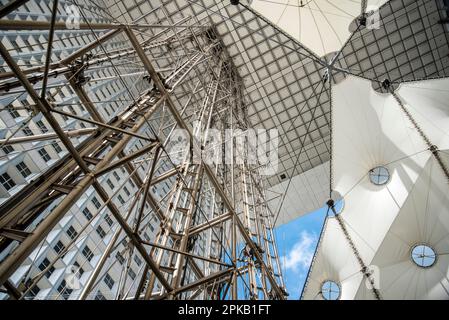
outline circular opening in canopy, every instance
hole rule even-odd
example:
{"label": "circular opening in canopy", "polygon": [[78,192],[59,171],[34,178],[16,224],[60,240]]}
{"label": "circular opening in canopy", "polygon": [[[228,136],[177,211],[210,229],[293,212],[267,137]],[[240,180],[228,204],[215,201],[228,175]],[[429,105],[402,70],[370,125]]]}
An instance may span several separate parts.
{"label": "circular opening in canopy", "polygon": [[342,197],[341,199],[340,199],[336,201],[335,200],[335,204],[334,206],[337,214],[339,214],[343,212],[344,206],[345,205],[344,200]]}
{"label": "circular opening in canopy", "polygon": [[375,185],[384,185],[388,182],[390,178],[390,174],[387,168],[382,166],[379,166],[369,171],[369,177],[371,182]]}
{"label": "circular opening in canopy", "polygon": [[411,254],[412,261],[418,266],[424,268],[428,268],[434,265],[436,261],[437,256],[434,250],[429,246],[424,244],[420,244],[413,247]]}
{"label": "circular opening in canopy", "polygon": [[335,282],[330,280],[323,282],[321,289],[321,293],[322,297],[326,300],[338,300],[340,297],[341,290],[339,285]]}

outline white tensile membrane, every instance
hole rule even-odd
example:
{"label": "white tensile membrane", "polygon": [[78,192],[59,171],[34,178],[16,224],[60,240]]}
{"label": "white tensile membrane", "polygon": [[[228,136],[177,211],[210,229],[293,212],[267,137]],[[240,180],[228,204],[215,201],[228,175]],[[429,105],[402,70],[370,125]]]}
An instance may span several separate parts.
{"label": "white tensile membrane", "polygon": [[429,138],[433,144],[439,147],[440,150],[444,150],[449,149],[449,97],[449,82],[447,78],[416,82],[412,82],[401,85],[399,93],[402,99],[407,105],[408,110]]}
{"label": "white tensile membrane", "polygon": [[[333,87],[333,152],[334,190],[340,193],[344,199],[344,210],[340,216],[365,265],[370,266],[389,233],[393,223],[410,199],[412,191],[421,177],[426,174],[425,167],[433,156],[422,138],[401,109],[398,103],[391,94],[381,94],[374,91],[369,81],[352,77],[348,77],[345,81]],[[449,101],[449,87],[449,79],[443,79],[403,84],[396,92],[431,141],[440,146],[446,147],[449,140],[449,106],[444,106],[444,101]],[[372,291],[359,289],[361,293],[356,296],[358,288],[366,287],[357,260],[351,259],[353,266],[344,266],[358,275],[359,286],[345,286],[344,282],[348,280],[340,275],[328,280],[327,275],[338,275],[341,258],[336,256],[337,248],[348,248],[349,252],[354,256],[340,228],[338,237],[335,230],[328,232],[329,221],[336,219],[331,217],[326,226],[309,277],[303,297],[308,300],[320,292],[310,283],[331,280],[341,284],[341,299],[374,298]],[[369,172],[375,167],[385,167],[391,176],[385,185],[376,185],[371,182]],[[420,95],[417,88],[428,93]],[[445,178],[443,171],[439,168],[441,177]],[[446,216],[449,223],[449,212]],[[382,286],[379,290],[382,297]],[[322,246],[327,242],[330,246]],[[409,254],[413,246],[408,248]],[[410,216],[405,218],[414,219]]]}
{"label": "white tensile membrane", "polygon": [[[314,211],[322,206],[322,203],[326,201],[329,195],[329,161],[322,164],[302,173],[292,177],[291,181],[286,180],[268,189],[268,194],[273,199],[267,203],[273,212],[277,212],[279,205],[282,201],[282,197],[277,196],[287,190],[285,198],[276,223],[277,226],[287,223],[304,214]],[[289,188],[287,189],[288,184]]]}
{"label": "white tensile membrane", "polygon": [[[443,175],[442,171],[434,157],[431,157],[388,232],[371,263],[377,267],[379,273],[378,277],[379,289],[384,299],[449,299],[449,187],[447,178]],[[435,264],[427,268],[420,267],[412,260],[411,252],[415,245],[424,245],[433,249],[436,255]],[[360,286],[355,299],[372,299],[373,295],[364,286]],[[444,151],[440,153],[445,162],[449,163],[449,154]]]}
{"label": "white tensile membrane", "polygon": [[358,288],[363,276],[359,271],[357,261],[350,248],[342,232],[338,223],[334,217],[330,217],[326,221],[325,229],[313,262],[313,268],[308,278],[307,286],[304,291],[302,298],[308,300],[323,300],[323,296],[321,293],[322,284],[326,281],[333,281],[339,285],[340,289],[340,299],[346,300],[353,299],[354,295]]}
{"label": "white tensile membrane", "polygon": [[[318,55],[322,57],[332,52],[339,51],[350,36],[349,26],[355,19],[361,15],[361,4],[362,0],[341,0],[337,1],[321,0],[253,0],[251,6],[261,14],[284,30]],[[368,9],[378,8],[388,0],[368,0]]]}

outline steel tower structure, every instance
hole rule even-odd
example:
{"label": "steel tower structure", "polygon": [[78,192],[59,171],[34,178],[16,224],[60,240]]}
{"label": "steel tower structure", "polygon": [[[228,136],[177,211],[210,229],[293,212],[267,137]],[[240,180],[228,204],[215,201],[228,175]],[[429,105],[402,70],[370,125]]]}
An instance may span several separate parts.
{"label": "steel tower structure", "polygon": [[[112,290],[108,297],[120,299],[240,299],[282,299],[286,297],[273,230],[274,215],[267,207],[265,189],[260,174],[260,165],[244,162],[230,165],[218,160],[207,164],[202,157],[211,128],[223,133],[227,129],[247,129],[248,125],[241,80],[212,23],[188,15],[175,20],[163,5],[141,16],[152,14],[161,18],[150,25],[138,20],[128,23],[113,20],[106,15],[107,7],[92,13],[90,1],[71,3],[80,13],[80,22],[71,29],[59,0],[51,3],[50,15],[43,19],[22,19],[20,12],[28,1],[9,1],[1,10],[0,29],[19,34],[46,31],[48,37],[40,60],[23,68],[23,58],[2,42],[0,52],[4,62],[0,88],[4,96],[15,96],[1,109],[13,115],[18,111],[25,119],[14,128],[5,131],[1,143],[7,159],[8,146],[20,147],[23,153],[31,152],[30,144],[53,141],[62,145],[64,151],[58,159],[25,183],[2,202],[0,228],[2,255],[0,267],[0,283],[4,289],[4,298],[19,299],[37,297],[36,287],[63,262],[75,255],[83,259],[70,266],[73,274],[85,273],[81,285],[75,288],[66,278],[60,283],[56,297],[79,299],[104,298],[105,293],[94,292],[102,281]],[[66,231],[69,237],[39,264],[40,250],[50,242],[49,237],[72,217],[85,215]],[[124,92],[109,102],[94,92],[95,85],[111,81]],[[191,146],[176,153],[170,152],[170,140],[178,129],[184,129]],[[63,32],[72,32],[71,37],[81,39],[82,44],[67,52],[56,54],[56,34],[61,42],[71,38]],[[21,131],[37,118],[49,129],[38,134],[22,135]],[[94,195],[94,209],[81,210],[79,204],[90,194]],[[96,230],[100,244],[81,245]],[[93,224],[102,216],[110,227],[93,230]],[[214,147],[220,157],[225,158],[224,144]],[[130,271],[133,260],[140,261],[139,272]],[[68,104],[60,96],[61,92],[73,93]],[[28,98],[20,105],[15,104],[17,95]],[[101,246],[94,258],[92,246]],[[107,178],[113,174],[118,187]],[[108,103],[114,106],[112,115],[108,110]],[[118,280],[112,276],[112,269],[116,270]],[[122,196],[124,192],[129,196],[126,202]],[[77,124],[66,129],[68,122]],[[192,126],[194,120],[201,125]]]}

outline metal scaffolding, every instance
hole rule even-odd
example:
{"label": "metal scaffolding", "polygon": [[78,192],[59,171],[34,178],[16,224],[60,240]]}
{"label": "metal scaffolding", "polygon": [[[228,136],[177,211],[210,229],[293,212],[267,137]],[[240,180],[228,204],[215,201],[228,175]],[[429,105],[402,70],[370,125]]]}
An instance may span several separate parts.
{"label": "metal scaffolding", "polygon": [[[162,5],[158,10],[164,21],[150,25],[135,23],[129,24],[81,22],[80,29],[92,33],[94,40],[57,62],[51,61],[53,32],[67,28],[57,17],[58,0],[55,0],[50,22],[1,19],[0,30],[50,30],[44,65],[22,68],[4,45],[0,43],[0,52],[9,69],[0,75],[0,93],[26,92],[34,103],[25,107],[31,117],[41,114],[51,126],[52,132],[22,137],[11,135],[0,140],[1,146],[39,141],[60,140],[68,153],[0,206],[0,245],[2,252],[8,252],[0,264],[0,284],[11,299],[23,299],[42,278],[90,230],[88,221],[56,257],[38,272],[21,274],[20,280],[13,284],[11,277],[89,188],[93,188],[103,203],[98,210],[106,209],[110,211],[118,228],[108,230],[109,241],[81,290],[78,299],[91,299],[93,289],[120,256],[124,261],[115,299],[285,299],[286,294],[273,229],[274,217],[268,206],[259,164],[249,162],[226,164],[222,161],[206,163],[202,156],[211,129],[217,129],[224,134],[225,129],[247,129],[246,110],[239,76],[213,25],[200,22],[191,17],[174,20]],[[91,97],[88,83],[105,81],[105,78],[93,78],[89,72],[106,65],[116,71],[115,77],[125,86],[131,101],[121,103],[120,112],[107,120],[101,115]],[[57,86],[51,86],[50,78],[58,78],[75,93],[88,116],[77,115],[53,99]],[[99,178],[119,168],[125,169],[123,183],[112,193]],[[128,180],[139,190],[131,195],[130,205],[125,209],[113,201]],[[168,149],[177,129],[183,129],[191,146],[175,154]],[[145,261],[137,279],[132,279],[128,273],[131,257],[136,254]],[[68,130],[61,127],[59,117],[87,124],[87,128]],[[154,215],[159,221],[154,239],[147,239],[142,236]],[[26,1],[17,1],[1,10],[2,17],[8,14]],[[154,62],[161,56],[170,61],[168,69],[158,69]],[[170,185],[165,194],[157,195],[153,189],[162,181]],[[121,73],[117,68],[121,63],[133,67],[129,74]],[[106,50],[104,46],[116,42],[124,43],[118,49]],[[133,85],[125,79],[127,75],[139,77],[140,83]],[[73,137],[86,137],[76,146],[72,141]],[[149,37],[145,31],[150,28],[158,31]],[[213,150],[224,149],[225,140]],[[141,145],[138,149],[131,148],[136,141]],[[119,243],[125,244],[123,250],[117,250]],[[52,210],[47,209],[57,203]]]}

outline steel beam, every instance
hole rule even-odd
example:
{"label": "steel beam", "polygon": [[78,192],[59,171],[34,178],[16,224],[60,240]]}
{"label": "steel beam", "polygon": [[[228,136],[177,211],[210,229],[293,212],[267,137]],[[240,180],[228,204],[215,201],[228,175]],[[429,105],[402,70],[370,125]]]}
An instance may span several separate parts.
{"label": "steel beam", "polygon": [[52,15],[50,25],[49,35],[49,39],[47,43],[47,47],[44,74],[42,84],[41,98],[44,99],[46,94],[48,75],[51,59],[52,50],[53,42],[55,27],[58,3],[58,0],[53,0]]}
{"label": "steel beam", "polygon": [[[50,140],[58,139],[58,135],[54,133],[44,133],[46,134],[41,134],[30,136],[17,137],[13,138],[0,139],[0,145],[11,145],[30,142]],[[65,134],[69,137],[76,137],[90,134],[98,130],[97,128],[82,128],[84,129],[79,129],[64,131]]]}
{"label": "steel beam", "polygon": [[[79,23],[79,27],[77,24],[77,30],[103,30],[120,29],[125,26],[129,28],[136,29],[148,29],[153,28],[166,29],[174,26],[169,25],[155,24],[130,24],[108,23]],[[49,30],[52,23],[45,21],[21,20],[14,20],[0,19],[0,30]],[[65,22],[63,21],[61,22],[56,22],[54,26],[55,30],[70,30],[74,29]],[[183,25],[178,25],[174,27],[181,28],[186,28],[191,26]]]}
{"label": "steel beam", "polygon": [[30,0],[10,0],[7,4],[0,8],[0,19],[4,17],[12,12],[21,6],[29,1]]}

